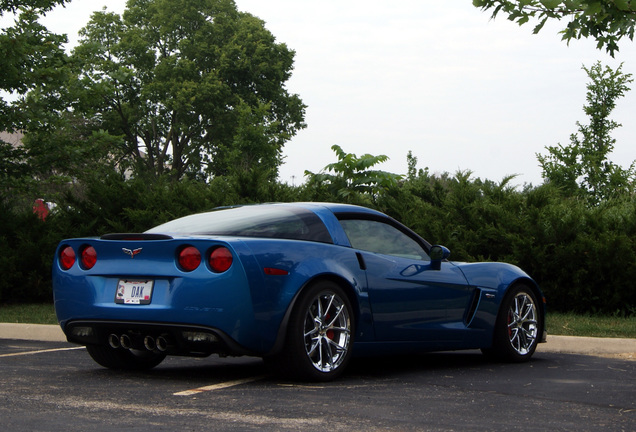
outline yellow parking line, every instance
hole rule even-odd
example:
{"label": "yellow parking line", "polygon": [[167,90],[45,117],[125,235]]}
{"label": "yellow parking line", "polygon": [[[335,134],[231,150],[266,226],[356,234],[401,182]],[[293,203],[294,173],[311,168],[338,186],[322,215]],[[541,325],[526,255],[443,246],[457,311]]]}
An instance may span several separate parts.
{"label": "yellow parking line", "polygon": [[217,390],[231,387],[243,384],[260,380],[267,376],[264,375],[242,379],[231,381],[221,383],[189,390],[179,392],[172,394],[175,396],[188,396],[193,395],[204,392]]}
{"label": "yellow parking line", "polygon": [[82,347],[60,348],[56,349],[52,349],[33,351],[23,352],[4,354],[0,354],[0,358],[9,357],[28,355],[29,355],[52,352],[63,351],[74,350],[83,349],[86,347],[80,346]]}

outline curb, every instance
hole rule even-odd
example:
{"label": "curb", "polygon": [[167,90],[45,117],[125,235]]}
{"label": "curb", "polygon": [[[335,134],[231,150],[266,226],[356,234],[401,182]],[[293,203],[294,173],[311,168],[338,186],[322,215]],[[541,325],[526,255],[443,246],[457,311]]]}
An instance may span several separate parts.
{"label": "curb", "polygon": [[553,335],[548,337],[547,343],[538,345],[537,352],[547,352],[562,353],[611,356],[618,356],[624,358],[636,360],[636,338],[600,338],[586,337],[564,336]]}
{"label": "curb", "polygon": [[[614,356],[626,359],[636,360],[636,338],[601,338],[549,335],[547,343],[539,344],[537,352],[546,352],[591,355]],[[56,342],[67,342],[66,337],[58,325],[23,324],[9,323],[0,323],[0,339],[11,339]]]}
{"label": "curb", "polygon": [[59,325],[24,324],[10,323],[0,323],[0,339],[8,339],[29,340],[51,342],[66,342],[67,340]]}

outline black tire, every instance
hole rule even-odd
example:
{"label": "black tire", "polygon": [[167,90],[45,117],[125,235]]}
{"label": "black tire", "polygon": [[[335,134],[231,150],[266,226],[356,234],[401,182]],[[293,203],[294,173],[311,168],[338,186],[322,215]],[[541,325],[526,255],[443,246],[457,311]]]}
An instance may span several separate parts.
{"label": "black tire", "polygon": [[94,361],[102,366],[110,369],[123,370],[146,370],[151,369],[158,365],[165,359],[166,355],[155,352],[148,352],[136,350],[128,350],[121,348],[113,348],[109,346],[93,345],[88,345],[86,349]]}
{"label": "black tire", "polygon": [[279,374],[289,378],[311,381],[330,381],[341,375],[351,358],[355,329],[353,310],[349,298],[340,286],[330,281],[321,281],[311,286],[301,294],[292,311],[288,325],[285,343],[281,352],[264,360]]}
{"label": "black tire", "polygon": [[512,362],[524,362],[529,360],[534,353],[541,336],[542,311],[538,303],[537,298],[533,291],[525,285],[519,284],[509,289],[501,304],[494,330],[493,343],[492,348],[481,350],[487,355],[497,360]]}

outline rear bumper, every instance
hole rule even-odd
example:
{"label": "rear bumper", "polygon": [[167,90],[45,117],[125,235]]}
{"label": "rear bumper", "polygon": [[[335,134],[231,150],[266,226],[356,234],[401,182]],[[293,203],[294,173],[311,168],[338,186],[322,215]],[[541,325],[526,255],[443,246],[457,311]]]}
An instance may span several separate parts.
{"label": "rear bumper", "polygon": [[236,342],[226,334],[218,329],[197,325],[128,321],[94,320],[77,320],[66,323],[63,329],[68,341],[81,345],[109,345],[114,348],[122,347],[126,349],[156,351],[171,355],[205,357],[214,354],[225,356],[257,355]]}

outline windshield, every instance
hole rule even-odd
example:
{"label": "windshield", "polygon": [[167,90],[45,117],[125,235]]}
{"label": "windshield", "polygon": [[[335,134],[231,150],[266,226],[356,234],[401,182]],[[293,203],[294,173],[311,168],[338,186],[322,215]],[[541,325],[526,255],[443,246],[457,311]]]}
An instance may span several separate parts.
{"label": "windshield", "polygon": [[148,233],[160,233],[202,235],[220,235],[305,240],[329,243],[333,242],[329,233],[319,217],[309,210],[293,207],[288,207],[277,205],[269,206],[250,206],[219,209],[211,212],[191,215],[168,222],[146,231]]}

